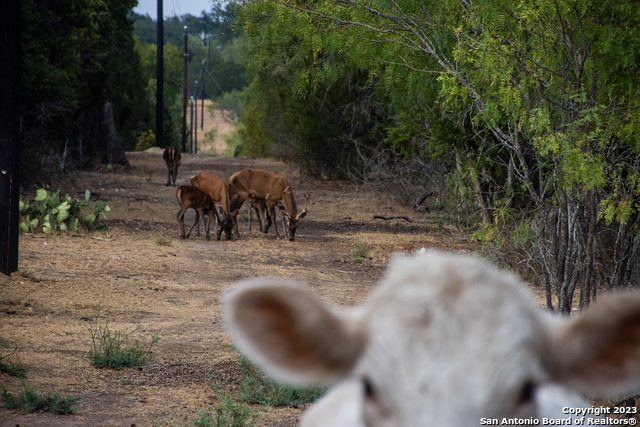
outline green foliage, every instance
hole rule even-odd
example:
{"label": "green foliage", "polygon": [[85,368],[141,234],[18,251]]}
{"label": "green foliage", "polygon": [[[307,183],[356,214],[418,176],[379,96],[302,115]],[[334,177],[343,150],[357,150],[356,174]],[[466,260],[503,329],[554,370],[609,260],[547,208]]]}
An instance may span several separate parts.
{"label": "green foliage", "polygon": [[156,142],[155,134],[152,130],[142,131],[139,135],[136,142],[135,151],[143,151],[147,149],[155,146]]}
{"label": "green foliage", "polygon": [[25,383],[22,391],[16,395],[11,394],[4,387],[3,394],[3,398],[5,403],[5,407],[9,409],[16,409],[21,410],[26,413],[38,411],[43,411],[50,412],[61,415],[74,414],[73,406],[78,402],[79,398],[72,395],[62,396],[56,393],[50,391],[42,395],[34,386]]}
{"label": "green foliage", "polygon": [[352,263],[361,263],[368,255],[370,251],[369,247],[366,243],[362,242],[356,242],[350,254],[352,258]]}
{"label": "green foliage", "polygon": [[273,406],[296,407],[313,402],[319,398],[326,390],[323,386],[295,387],[277,382],[267,377],[261,372],[243,355],[239,354],[237,358],[238,364],[243,376],[240,386],[239,396],[239,400],[246,403]]}
{"label": "green foliage", "polygon": [[196,427],[251,427],[255,425],[258,414],[252,410],[247,404],[238,403],[234,402],[233,396],[229,395],[225,395],[220,403],[211,409],[203,411],[199,411],[196,418],[193,422]]}
{"label": "green foliage", "polygon": [[[325,104],[347,116],[348,106],[366,106],[349,99],[350,91],[343,88],[334,100],[332,91],[346,78],[368,95],[367,111],[378,111],[376,119],[351,114],[354,123],[365,123],[385,136],[384,141],[403,156],[434,157],[444,164],[463,207],[481,213],[483,221],[494,223],[475,232],[475,238],[498,250],[519,242],[531,246],[532,264],[541,267],[559,300],[559,311],[570,310],[575,279],[590,286],[593,278],[585,276],[596,267],[577,254],[606,254],[605,278],[597,276],[611,287],[633,286],[640,275],[640,268],[626,265],[639,256],[640,193],[638,189],[640,112],[640,86],[636,85],[640,64],[640,9],[629,3],[606,0],[565,1],[545,0],[510,2],[484,1],[463,9],[457,0],[434,2],[337,2],[322,0],[303,4],[289,0],[246,3],[239,20],[249,40],[249,64],[256,73],[249,95],[243,122],[247,125],[246,143],[249,151],[266,144],[268,150],[288,142],[305,162],[316,158],[312,137],[329,145],[331,156],[337,156],[330,142],[338,136],[342,144],[354,143],[362,153],[370,146],[354,126],[343,128],[336,117],[323,123],[322,108]],[[315,111],[315,120],[328,130],[317,134],[305,121],[307,114],[300,98]],[[607,233],[617,236],[609,240],[566,237],[568,231],[578,236]],[[294,126],[287,122],[289,107],[301,116]],[[319,93],[324,101],[313,105]]]}
{"label": "green foliage", "polygon": [[161,246],[171,246],[172,244],[172,239],[168,237],[162,236],[156,236],[155,239],[155,243]]}
{"label": "green foliage", "polygon": [[[26,366],[19,357],[13,362],[9,363],[7,360],[9,356],[0,356],[0,372],[4,372],[15,377],[23,379],[27,377]],[[6,341],[0,337],[0,344],[6,343]]]}
{"label": "green foliage", "polygon": [[[19,204],[20,220],[20,229],[24,232],[32,233],[38,230],[48,233],[58,230],[62,231],[82,229],[88,231],[104,233],[108,231],[108,225],[101,223],[101,218],[106,220],[106,214],[111,208],[103,201],[97,201],[90,210],[89,207],[90,192],[86,189],[84,201],[72,198],[68,194],[62,198],[61,191],[51,192],[39,187],[34,198],[25,203],[21,195]],[[84,211],[89,211],[85,216]]]}
{"label": "green foliage", "polygon": [[99,325],[99,308],[95,317],[95,321],[90,328],[92,343],[88,355],[92,365],[97,368],[102,368],[107,367],[119,370],[124,367],[144,366],[147,362],[151,349],[159,340],[159,335],[152,335],[149,345],[147,345],[132,337],[132,334],[136,332],[140,327],[131,332],[127,333],[111,330],[109,326],[108,318],[103,325]]}
{"label": "green foliage", "polygon": [[65,167],[84,166],[84,162],[100,161],[106,153],[102,128],[103,107],[108,100],[114,105],[114,118],[118,132],[129,149],[134,146],[139,124],[147,121],[146,81],[142,75],[134,45],[132,23],[128,16],[137,2],[133,0],[26,0],[21,3],[23,20],[22,35],[22,62],[23,90],[22,95],[23,141],[22,162],[25,181],[35,181],[46,174],[60,173],[60,157],[65,157]]}

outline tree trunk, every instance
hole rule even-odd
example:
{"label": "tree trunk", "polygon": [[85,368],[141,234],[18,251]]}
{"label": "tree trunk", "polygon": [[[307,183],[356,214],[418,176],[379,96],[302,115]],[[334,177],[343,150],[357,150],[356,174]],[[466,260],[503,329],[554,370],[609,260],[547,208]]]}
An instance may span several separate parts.
{"label": "tree trunk", "polygon": [[102,153],[102,162],[110,164],[117,164],[126,166],[130,166],[124,154],[121,141],[117,134],[113,114],[113,107],[110,102],[106,102],[103,108],[103,121],[102,123],[104,139],[104,149]]}

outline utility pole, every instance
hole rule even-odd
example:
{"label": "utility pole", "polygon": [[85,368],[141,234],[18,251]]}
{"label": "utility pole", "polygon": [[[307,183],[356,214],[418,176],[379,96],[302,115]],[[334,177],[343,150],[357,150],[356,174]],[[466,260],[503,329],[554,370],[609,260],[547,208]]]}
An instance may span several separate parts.
{"label": "utility pole", "polygon": [[0,93],[0,272],[7,275],[18,270],[19,228],[20,140],[22,74],[21,69],[21,0],[0,2],[0,67],[0,84],[3,89]]}
{"label": "utility pole", "polygon": [[187,48],[188,40],[188,27],[184,25],[184,41],[183,64],[183,82],[182,89],[183,103],[182,126],[182,152],[186,152],[186,141],[187,137],[186,132],[186,124],[187,120],[186,116],[187,112],[187,74],[188,52]]}
{"label": "utility pole", "polygon": [[197,155],[197,124],[198,118],[197,105],[198,97],[197,99],[198,89],[198,82],[196,79],[195,84],[195,101],[194,106],[195,104],[195,116],[194,137],[194,149],[193,153]]}
{"label": "utility pole", "polygon": [[201,104],[201,130],[203,130],[204,114],[204,98],[205,76],[205,60],[202,61],[201,78],[201,86],[200,90]]}
{"label": "utility pole", "polygon": [[157,66],[156,73],[157,77],[156,100],[156,146],[161,147],[164,145],[163,138],[163,87],[164,83],[163,62],[163,47],[164,43],[163,28],[163,4],[162,0],[157,0]]}
{"label": "utility pole", "polygon": [[190,101],[190,148],[189,152],[193,152],[193,130],[194,112],[193,110],[194,100],[193,96],[191,96]]}

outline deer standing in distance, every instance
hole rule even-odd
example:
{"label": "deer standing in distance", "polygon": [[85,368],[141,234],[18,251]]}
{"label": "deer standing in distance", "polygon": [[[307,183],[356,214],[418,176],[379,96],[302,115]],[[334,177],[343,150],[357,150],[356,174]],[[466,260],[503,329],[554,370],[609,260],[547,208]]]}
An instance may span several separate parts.
{"label": "deer standing in distance", "polygon": [[541,308],[527,288],[514,276],[474,256],[428,251],[424,254],[404,255],[393,259],[380,286],[359,306],[347,311],[332,306],[299,285],[279,278],[254,278],[239,284],[226,292],[223,301],[224,320],[239,349],[276,379],[297,384],[328,383],[334,386],[302,416],[300,427],[361,427],[368,426],[421,427],[426,426],[463,427],[485,425],[545,424],[586,425],[585,418],[597,418],[602,412],[588,404],[582,393],[599,396],[624,396],[640,389],[640,292],[622,292],[599,298],[596,303],[576,316],[561,317]]}
{"label": "deer standing in distance", "polygon": [[[222,227],[227,240],[233,238],[231,234],[235,215],[231,212],[230,205],[230,196],[228,184],[225,180],[209,173],[202,172],[190,178],[191,185],[200,189],[209,195],[214,202],[220,204],[220,210]],[[197,233],[199,236],[199,225]]]}
{"label": "deer standing in distance", "polygon": [[168,171],[167,186],[171,185],[175,186],[177,177],[178,168],[181,162],[181,152],[177,147],[173,146],[168,146],[163,153],[163,158],[166,164]]}
{"label": "deer standing in distance", "polygon": [[274,226],[277,239],[281,238],[278,230],[275,209],[276,205],[281,210],[283,217],[283,226],[288,240],[294,241],[299,220],[306,216],[309,196],[305,194],[305,204],[303,210],[298,214],[294,195],[291,186],[286,178],[264,170],[248,168],[240,171],[231,176],[229,181],[230,191],[235,194],[232,204],[232,211],[238,210],[249,197],[264,201],[271,220]]}
{"label": "deer standing in distance", "polygon": [[[213,218],[217,222],[216,239],[219,240],[222,232],[222,224],[218,216],[215,204],[209,195],[200,189],[190,185],[179,186],[175,190],[175,195],[180,207],[177,218],[179,229],[179,235],[181,239],[189,238],[194,227],[198,224],[200,215],[204,218],[204,224],[206,239],[210,241],[210,223]],[[185,234],[184,220],[185,212],[192,207],[195,211],[195,221],[189,232]]]}

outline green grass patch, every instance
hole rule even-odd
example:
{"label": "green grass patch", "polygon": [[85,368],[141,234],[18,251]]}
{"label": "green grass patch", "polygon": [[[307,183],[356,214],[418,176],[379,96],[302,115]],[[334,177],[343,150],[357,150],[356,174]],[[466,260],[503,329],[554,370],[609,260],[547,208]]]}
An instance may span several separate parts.
{"label": "green grass patch", "polygon": [[251,363],[244,355],[240,354],[237,358],[239,368],[242,372],[243,376],[241,383],[238,397],[241,402],[252,404],[281,407],[292,407],[297,408],[305,404],[313,402],[323,395],[326,390],[323,386],[296,387],[278,382],[266,376]]}
{"label": "green grass patch", "polygon": [[230,395],[225,395],[219,404],[207,410],[199,411],[196,418],[193,422],[196,427],[250,427],[255,426],[256,419],[259,417],[258,412],[251,409],[250,406],[244,403],[238,403],[234,401],[234,397]]}
{"label": "green grass patch", "polygon": [[168,237],[162,236],[156,236],[155,239],[155,243],[161,246],[171,246],[172,244],[172,239]]}
{"label": "green grass patch", "polygon": [[42,395],[33,385],[25,384],[23,390],[19,393],[15,395],[11,394],[4,387],[3,392],[3,398],[6,408],[21,410],[26,413],[38,411],[44,411],[64,415],[74,413],[73,406],[78,402],[79,398],[72,395],[68,395],[64,397],[50,391]]}
{"label": "green grass patch", "polygon": [[[15,361],[10,363],[9,359],[14,355],[15,351],[13,353],[4,356],[0,356],[0,372],[4,372],[8,374],[22,379],[26,378],[26,367],[19,357],[15,356]],[[0,348],[11,349],[12,348],[8,340],[0,337]]]}
{"label": "green grass patch", "polygon": [[361,263],[368,255],[370,251],[369,247],[366,243],[362,242],[354,243],[354,247],[350,253],[353,263]]}
{"label": "green grass patch", "polygon": [[152,347],[159,341],[159,335],[152,335],[150,343],[146,344],[132,337],[132,334],[139,330],[140,325],[133,331],[128,333],[112,330],[109,325],[109,319],[105,320],[104,325],[99,325],[99,313],[97,313],[93,324],[91,325],[90,330],[92,341],[91,348],[88,355],[91,363],[94,367],[99,368],[110,367],[108,368],[119,369],[126,367],[142,366],[146,364]]}

